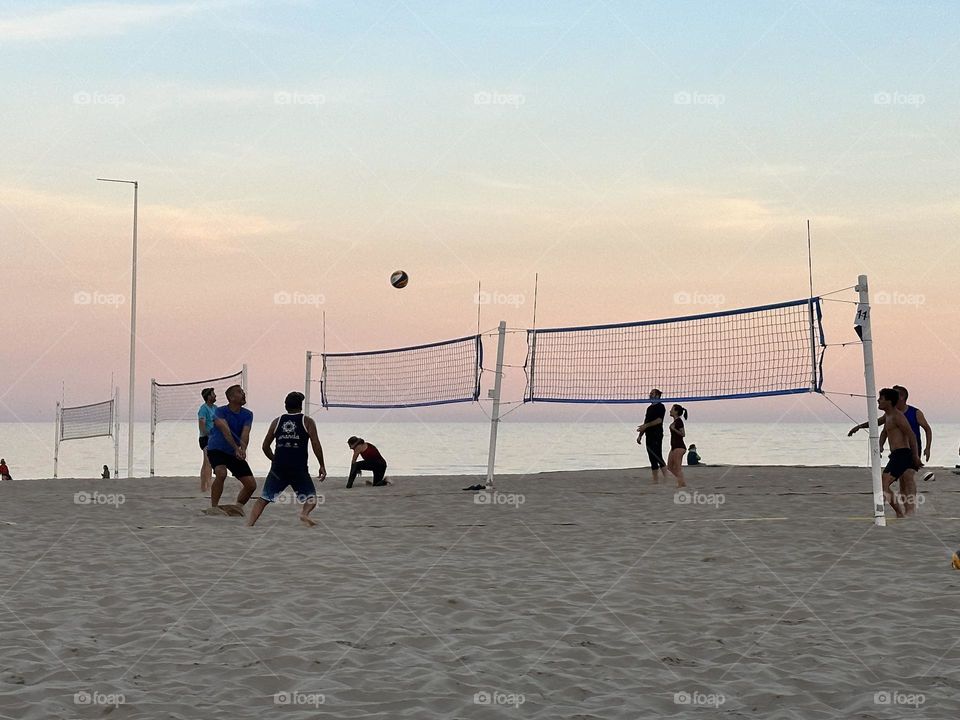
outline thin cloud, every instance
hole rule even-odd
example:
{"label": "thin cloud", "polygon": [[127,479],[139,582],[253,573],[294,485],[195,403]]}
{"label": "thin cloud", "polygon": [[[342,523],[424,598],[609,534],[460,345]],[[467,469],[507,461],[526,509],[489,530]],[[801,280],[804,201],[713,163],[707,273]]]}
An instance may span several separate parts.
{"label": "thin cloud", "polygon": [[26,15],[10,15],[0,18],[0,41],[21,41],[25,42],[68,39],[82,37],[120,35],[133,28],[191,15],[199,10],[199,3],[152,4],[112,3],[91,3],[43,10]]}

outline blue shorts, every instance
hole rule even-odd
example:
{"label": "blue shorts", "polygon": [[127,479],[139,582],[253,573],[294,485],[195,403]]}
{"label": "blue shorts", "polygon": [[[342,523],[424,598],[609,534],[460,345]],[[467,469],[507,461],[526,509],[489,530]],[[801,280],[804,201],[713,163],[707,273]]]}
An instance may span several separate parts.
{"label": "blue shorts", "polygon": [[316,497],[316,489],[308,469],[293,469],[272,467],[266,478],[260,496],[264,501],[273,502],[289,487],[293,489],[299,502],[304,503],[309,497]]}

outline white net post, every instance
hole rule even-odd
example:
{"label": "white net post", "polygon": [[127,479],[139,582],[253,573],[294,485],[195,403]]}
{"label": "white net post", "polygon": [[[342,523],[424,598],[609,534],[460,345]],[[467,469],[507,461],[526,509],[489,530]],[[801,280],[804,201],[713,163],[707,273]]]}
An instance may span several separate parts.
{"label": "white net post", "polygon": [[859,275],[857,289],[859,296],[859,302],[857,308],[856,325],[860,330],[864,362],[865,390],[867,397],[867,406],[869,433],[869,453],[872,477],[874,504],[874,526],[885,527],[884,499],[882,485],[881,457],[879,443],[880,437],[873,349],[868,280],[867,275]]}
{"label": "white net post", "polygon": [[506,321],[500,321],[498,328],[498,343],[494,385],[488,396],[493,399],[487,469],[486,487],[488,491],[493,489],[497,439],[500,419],[500,405],[506,325]]}
{"label": "white net post", "polygon": [[157,383],[155,378],[151,378],[150,407],[150,442],[149,465],[149,473],[150,477],[155,477],[155,451],[156,431],[157,417],[156,413],[157,403]]}
{"label": "white net post", "polygon": [[113,467],[113,477],[117,479],[119,471],[119,445],[120,441],[119,424],[119,388],[114,388],[113,409],[112,407],[113,418],[114,460]]}
{"label": "white net post", "polygon": [[242,364],[241,377],[241,385],[245,393],[248,389],[248,372],[246,363]]}
{"label": "white net post", "polygon": [[312,377],[312,351],[306,351],[305,380],[305,388],[304,393],[305,397],[304,404],[304,411],[306,416],[310,417],[310,406]]}
{"label": "white net post", "polygon": [[56,408],[55,427],[55,443],[54,464],[53,477],[55,480],[58,476],[58,462],[60,442],[61,403],[57,402]]}

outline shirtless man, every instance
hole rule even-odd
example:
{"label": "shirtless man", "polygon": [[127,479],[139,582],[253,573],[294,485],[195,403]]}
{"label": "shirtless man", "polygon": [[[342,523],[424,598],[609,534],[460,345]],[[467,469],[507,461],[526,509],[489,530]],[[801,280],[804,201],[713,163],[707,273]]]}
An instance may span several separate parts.
{"label": "shirtless man", "polygon": [[878,407],[884,414],[884,425],[891,450],[888,462],[883,472],[883,489],[884,497],[896,513],[897,517],[915,514],[915,498],[907,494],[905,510],[901,508],[901,502],[891,489],[893,483],[899,481],[901,493],[910,487],[914,481],[914,468],[919,462],[918,446],[916,438],[905,415],[897,408],[900,398],[898,391],[891,388],[884,388],[879,392]]}
{"label": "shirtless man", "polygon": [[[905,416],[916,438],[918,445],[918,454],[922,454],[925,463],[930,461],[933,433],[931,428],[922,410],[908,403],[909,391],[901,385],[893,385],[893,389],[898,391],[900,399],[897,407]],[[918,471],[923,481],[931,481],[937,478],[932,471],[924,469],[922,465],[918,465],[913,469]],[[851,436],[860,430],[868,428],[869,423],[865,422],[855,426],[847,434]],[[886,433],[881,430],[880,441],[880,450],[883,451],[886,441]],[[879,420],[879,424],[883,427],[884,419],[882,416]],[[921,429],[925,435],[926,443],[921,436]]]}

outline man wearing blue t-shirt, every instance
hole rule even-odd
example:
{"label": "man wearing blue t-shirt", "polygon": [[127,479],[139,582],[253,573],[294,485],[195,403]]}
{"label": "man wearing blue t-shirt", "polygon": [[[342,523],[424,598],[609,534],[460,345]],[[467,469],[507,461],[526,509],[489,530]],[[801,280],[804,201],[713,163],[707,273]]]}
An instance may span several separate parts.
{"label": "man wearing blue t-shirt", "polygon": [[214,478],[211,489],[211,507],[218,507],[228,470],[241,483],[242,487],[237,497],[236,506],[242,515],[242,507],[256,490],[256,482],[246,459],[246,451],[253,419],[253,413],[242,406],[246,404],[245,390],[239,385],[234,385],[225,390],[228,405],[218,407],[215,412],[214,425],[207,444],[207,455],[214,470]]}

